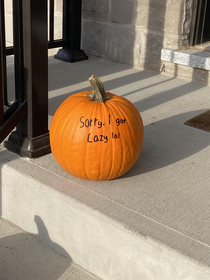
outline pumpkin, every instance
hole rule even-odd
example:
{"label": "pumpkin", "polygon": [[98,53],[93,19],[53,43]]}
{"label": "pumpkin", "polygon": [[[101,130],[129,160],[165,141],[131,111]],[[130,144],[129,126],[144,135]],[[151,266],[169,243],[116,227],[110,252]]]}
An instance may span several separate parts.
{"label": "pumpkin", "polygon": [[86,91],[74,94],[68,97],[57,109],[53,117],[50,128],[50,141],[52,153],[58,164],[65,170],[73,175],[84,179],[97,180],[107,180],[116,178],[127,172],[134,164],[137,160],[141,152],[143,143],[143,124],[142,119],[137,109],[131,102],[124,98],[105,91],[102,82],[93,74],[89,79],[93,91]]}

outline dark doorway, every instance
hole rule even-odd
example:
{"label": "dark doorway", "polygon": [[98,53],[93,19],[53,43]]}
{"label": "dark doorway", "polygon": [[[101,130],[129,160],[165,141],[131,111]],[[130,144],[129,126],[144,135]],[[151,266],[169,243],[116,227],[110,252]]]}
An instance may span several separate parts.
{"label": "dark doorway", "polygon": [[205,43],[209,41],[210,41],[210,1],[208,0],[194,0],[193,16],[192,23],[192,28],[189,43],[191,45],[195,45]]}

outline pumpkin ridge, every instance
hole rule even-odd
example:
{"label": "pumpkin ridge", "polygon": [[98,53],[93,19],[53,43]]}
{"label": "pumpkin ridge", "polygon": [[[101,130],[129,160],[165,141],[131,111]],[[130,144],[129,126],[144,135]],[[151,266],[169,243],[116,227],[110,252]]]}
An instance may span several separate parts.
{"label": "pumpkin ridge", "polygon": [[[115,142],[113,140],[112,142],[112,162],[110,174],[108,179],[112,179],[112,177],[113,169],[116,168],[115,164],[115,160],[116,156],[115,149],[114,150],[113,146]],[[110,102],[109,104],[109,108],[112,112],[111,115],[115,117],[113,118],[116,118],[115,111],[112,107],[113,107],[113,102]],[[124,154],[125,153],[122,153],[122,158],[121,163],[122,165]],[[113,127],[110,127],[110,136],[111,134],[111,128]],[[117,173],[118,175],[119,173],[119,167]],[[119,161],[119,154],[117,158]],[[123,150],[122,147],[122,145],[121,146],[121,150]],[[122,144],[122,142],[120,143]],[[121,170],[121,167],[120,168]]]}
{"label": "pumpkin ridge", "polygon": [[[71,132],[71,138],[70,136],[68,137],[69,141],[69,146],[73,146],[73,141],[75,132],[77,127],[75,126],[74,126]],[[69,161],[68,164],[69,167],[69,164],[74,173],[76,173],[75,170],[75,166],[73,161]],[[75,108],[75,112],[78,108],[78,105],[76,104],[74,108]],[[73,111],[71,117],[73,116],[74,118]],[[65,130],[65,126],[63,126],[64,131]],[[70,119],[71,118],[67,119],[70,120]],[[65,163],[66,165],[66,162]]]}
{"label": "pumpkin ridge", "polygon": [[[87,158],[88,157],[84,156],[85,160],[84,168],[85,172],[86,178],[91,179],[88,174],[92,172],[88,172],[90,171],[87,172],[87,167],[89,168],[89,164],[91,163],[87,163]],[[96,110],[97,110],[97,105],[99,105],[95,102],[91,104],[92,108],[92,110],[90,115],[91,117]],[[90,146],[88,145],[86,145],[85,148],[85,155],[87,154],[87,151]],[[88,132],[90,133],[91,129],[91,127],[90,127]],[[91,175],[92,177],[92,174]]]}
{"label": "pumpkin ridge", "polygon": [[[107,102],[102,103],[104,104],[103,109],[104,107],[104,113],[105,111],[108,116],[110,114],[109,105],[108,107]],[[109,171],[106,177],[105,179],[104,177],[104,180],[108,180],[110,176],[112,168],[112,163],[109,167]],[[113,148],[111,144],[110,146],[111,152],[110,152],[112,160],[113,163]],[[108,126],[109,127],[109,131],[108,134],[111,135],[111,128],[112,127]]]}
{"label": "pumpkin ridge", "polygon": [[[131,148],[130,144],[129,146],[128,144],[129,148],[130,157],[134,159],[133,160],[132,166],[135,163],[138,158],[138,154],[137,152],[136,157],[133,157],[133,152],[132,154],[133,147],[138,147],[138,144],[136,140],[137,140],[135,136],[132,128],[131,128],[132,126],[130,122],[130,118],[131,114],[132,116],[135,120],[136,124],[140,123],[139,122],[136,118],[135,114],[132,114],[133,110],[132,112],[133,108],[134,110],[135,108],[138,113],[140,118],[140,115],[138,111],[130,101],[130,103],[129,105],[132,105],[131,108],[125,105],[128,105],[124,103],[125,102],[120,102],[121,103],[121,107],[123,104],[123,108],[120,107],[118,103],[120,103],[118,102],[113,102],[112,105],[114,105],[122,114],[126,119],[128,124],[129,132],[130,130],[130,135],[132,135],[132,143],[133,141],[132,148]],[[123,172],[126,173],[127,171]],[[120,99],[116,100],[119,101],[119,100]],[[126,107],[126,111],[125,109]],[[141,118],[140,119],[141,121]]]}
{"label": "pumpkin ridge", "polygon": [[[103,176],[104,176],[103,171],[107,172],[106,171],[106,166],[104,166],[104,155],[108,154],[107,153],[106,146],[103,145],[107,145],[107,144],[103,143],[101,143],[101,157],[99,169],[100,170],[99,175],[99,180],[105,180],[107,179],[107,175],[105,179]],[[104,120],[108,116],[107,107],[105,104],[106,103],[105,101],[102,103],[97,104],[97,107],[101,109],[99,109],[100,112],[99,119]],[[106,126],[102,126],[102,129],[101,134],[106,136],[107,132]],[[108,143],[108,148],[110,147],[113,148],[111,147],[113,146]],[[110,128],[109,129],[110,131]]]}
{"label": "pumpkin ridge", "polygon": [[[106,106],[103,106],[105,113],[106,111],[107,116],[110,115],[110,105],[109,107],[105,101],[104,104]],[[109,171],[106,178],[104,179],[107,180],[108,180],[111,175],[112,165],[110,165]],[[113,145],[110,145],[111,153],[110,152],[112,159],[112,163],[113,161],[113,157],[114,159],[113,152]],[[111,135],[111,131],[112,127],[110,125],[109,127],[109,135]]]}
{"label": "pumpkin ridge", "polygon": [[[124,152],[122,152],[122,156],[123,154],[122,158],[120,170],[118,174],[118,177],[122,175],[122,173],[121,175],[124,161]],[[120,138],[121,146],[123,151],[123,145],[122,138]]]}
{"label": "pumpkin ridge", "polygon": [[[51,126],[50,130],[51,130],[50,137],[51,139],[55,139],[54,138],[57,133],[58,127],[59,129],[60,122],[60,118],[63,118],[62,114],[63,116],[63,114],[62,110],[56,110],[55,114],[51,123]],[[51,147],[52,145],[54,149],[54,144],[51,143]],[[55,134],[52,134],[52,130],[54,133]],[[53,130],[51,128],[53,127]],[[52,143],[52,140],[51,141]],[[60,155],[60,152],[59,153]]]}
{"label": "pumpkin ridge", "polygon": [[[72,101],[70,108],[70,109],[74,108],[71,111],[71,113],[69,116],[69,110],[63,112],[66,112],[62,114],[60,114],[61,116],[60,123],[62,123],[62,129],[60,129],[60,124],[56,126],[55,132],[56,134],[58,127],[60,130],[59,134],[63,135],[65,131],[66,124],[69,123],[69,122],[73,115],[74,111],[78,110],[77,109],[77,106],[73,106],[75,105]],[[59,151],[58,149],[59,158],[62,157],[63,159],[63,151],[64,147],[63,145],[64,137],[62,137],[60,141],[61,141],[61,145],[59,145]],[[63,169],[66,169],[66,162],[64,159],[63,165],[65,168]],[[70,102],[67,102],[66,107],[68,107],[69,109],[68,103]],[[70,164],[72,166],[71,162],[67,164]],[[70,143],[69,145],[71,145]]]}
{"label": "pumpkin ridge", "polygon": [[[135,143],[135,139],[134,141],[135,137],[133,131],[131,128],[130,119],[130,115],[132,111],[131,108],[127,107],[124,102],[120,104],[124,106],[124,108],[126,108],[126,110],[124,109],[123,111],[122,109],[117,103],[116,101],[115,105],[116,105],[118,110],[120,110],[124,115],[124,111],[125,111],[126,119],[128,123],[129,129],[131,133],[133,141],[133,143]],[[133,117],[133,114],[132,115]]]}
{"label": "pumpkin ridge", "polygon": [[[133,140],[134,146],[139,148],[141,153],[141,151],[143,146],[143,140],[140,147],[140,145],[139,140],[138,140],[140,136],[140,140],[142,137],[141,135],[138,135],[138,137],[135,137],[135,135],[131,127],[130,119],[129,117],[129,121],[128,124],[130,129],[132,133]],[[135,114],[133,114],[133,116],[135,121],[138,126],[142,125],[142,130],[141,132],[143,136],[144,131],[143,128],[143,123],[139,112],[137,109],[138,113],[138,118],[139,116],[138,120]],[[137,154],[136,152],[136,156],[133,160],[134,163],[133,164],[135,163],[139,156],[138,152]],[[137,133],[140,134],[139,130],[137,128]]]}
{"label": "pumpkin ridge", "polygon": [[[100,170],[99,173],[99,179],[100,181],[103,175],[103,161],[100,160],[100,164],[99,169]],[[100,110],[99,119],[102,119],[103,114],[102,110],[103,112],[103,107],[105,106],[97,106],[100,107],[99,112]],[[101,159],[103,159],[104,153],[104,147],[102,146],[101,152],[102,150]],[[100,134],[104,135],[104,128],[102,125],[102,133]]]}
{"label": "pumpkin ridge", "polygon": [[[82,169],[84,173],[84,177],[80,177],[83,178],[90,179],[89,174],[88,176],[89,172],[88,169],[89,165],[87,163],[87,159],[86,155],[87,153],[88,145],[85,145],[85,149],[82,149],[82,154],[80,160],[80,165],[84,166],[83,167]],[[78,106],[82,107],[81,104],[82,103],[84,103],[85,108],[83,109],[82,114],[85,115],[89,115],[89,111],[87,112],[86,113],[87,106],[87,102],[86,95],[81,96],[85,98],[81,103],[81,99],[79,103],[80,104],[76,103],[76,106],[78,111]],[[73,131],[72,136],[76,133],[78,133],[77,127],[75,125]],[[92,111],[90,115],[92,115],[94,111],[94,106],[91,104]],[[87,132],[87,135],[90,132],[91,128],[91,126]],[[75,170],[75,167],[73,163],[73,170]],[[81,160],[81,158],[83,159],[85,160]]]}
{"label": "pumpkin ridge", "polygon": [[[74,101],[75,101],[73,105],[75,109],[75,111],[78,111],[78,108],[83,108],[84,105],[85,107],[85,109],[83,109],[82,114],[86,115],[86,110],[87,106],[86,104],[87,100],[85,95],[83,95],[81,96],[85,99],[81,100],[83,101],[79,100],[80,101],[79,103],[76,97]],[[85,154],[86,155],[87,146],[86,144],[85,149],[81,149],[82,154],[79,159],[80,161],[80,165],[81,163],[83,167],[82,169],[86,178],[89,179],[87,169],[86,161],[84,160],[82,162],[81,158],[83,159],[87,159],[86,158]],[[75,133],[76,134],[78,134],[78,129],[76,125],[72,127],[71,134],[69,145],[73,146],[74,145],[74,141],[73,141]],[[71,164],[70,163],[71,168],[76,175],[77,172],[77,165],[76,167],[73,160]],[[74,115],[73,116],[72,122],[74,123],[78,120],[77,119],[75,120],[78,116],[78,115],[77,113],[74,119]],[[81,104],[84,104],[82,107]]]}
{"label": "pumpkin ridge", "polygon": [[[60,110],[56,111],[55,118],[56,119],[55,124],[57,121],[57,125],[54,129],[54,134],[58,133],[58,129],[60,135],[64,136],[65,132],[65,128],[67,124],[68,127],[68,123],[74,121],[74,114],[77,109],[78,111],[78,104],[77,97],[75,98],[70,98],[73,96],[71,96],[65,100],[62,104],[64,105],[62,109],[62,110]],[[66,137],[62,137],[60,140],[61,145],[58,145],[56,149],[56,155],[57,153],[59,159],[59,163],[66,171],[66,166],[70,165],[73,170],[75,171],[74,165],[70,162],[66,162],[68,161],[64,155],[68,149],[69,148],[65,149],[64,146],[63,141],[65,144],[64,138]],[[69,144],[70,147],[72,145],[72,141],[70,139]],[[71,135],[73,135],[75,131],[71,131]],[[64,106],[66,110],[63,110]],[[51,139],[54,139],[53,135]],[[53,143],[53,147],[54,149],[54,145]],[[60,163],[61,161],[62,163],[61,165]]]}
{"label": "pumpkin ridge", "polygon": [[[124,112],[123,112],[118,104],[118,102],[114,102],[113,101],[112,106],[115,107],[115,111],[117,109],[120,111],[120,115],[122,115],[117,117],[125,118],[125,116]],[[123,155],[122,158],[120,170],[118,173],[118,177],[123,174],[121,174],[122,170],[124,161],[124,152],[121,154]],[[126,145],[129,147],[129,151],[130,155],[132,155],[130,145]],[[123,150],[123,145],[122,138],[120,138],[122,150]],[[128,119],[126,116],[126,120]],[[129,128],[130,130],[130,125]],[[133,138],[133,135],[132,136]]]}

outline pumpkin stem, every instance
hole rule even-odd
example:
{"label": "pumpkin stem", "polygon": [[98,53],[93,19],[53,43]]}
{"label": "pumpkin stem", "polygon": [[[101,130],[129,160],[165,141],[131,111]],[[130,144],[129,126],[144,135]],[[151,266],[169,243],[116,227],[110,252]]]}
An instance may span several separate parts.
{"label": "pumpkin stem", "polygon": [[98,101],[102,103],[103,102],[106,100],[111,99],[108,95],[107,97],[103,84],[99,78],[94,75],[92,75],[89,79],[89,81],[91,85],[93,92],[92,94],[86,95],[93,101]]}

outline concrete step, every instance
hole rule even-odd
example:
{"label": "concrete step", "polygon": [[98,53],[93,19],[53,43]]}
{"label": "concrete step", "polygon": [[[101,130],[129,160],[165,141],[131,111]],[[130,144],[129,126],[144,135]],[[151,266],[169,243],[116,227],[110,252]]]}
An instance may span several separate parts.
{"label": "concrete step", "polygon": [[161,70],[164,74],[175,77],[180,77],[186,79],[190,81],[195,81],[202,82],[206,84],[210,85],[210,46],[209,42],[199,45],[190,47],[186,47],[179,50],[162,49],[161,53],[161,57],[162,63]]}
{"label": "concrete step", "polygon": [[[0,211],[2,216],[61,252],[85,269],[105,280],[210,280],[210,221],[209,202],[210,190],[209,185],[210,177],[209,168],[210,164],[209,133],[184,125],[185,121],[208,109],[210,102],[209,87],[196,83],[167,77],[151,71],[141,71],[124,64],[120,64],[89,56],[89,60],[74,64],[49,59],[49,122],[60,103],[70,94],[90,89],[88,79],[93,73],[101,78],[106,90],[125,97],[131,101],[141,113],[145,127],[144,144],[141,156],[135,165],[127,174],[115,180],[100,182],[79,179],[67,173],[60,168],[51,154],[32,160],[22,158],[7,151],[2,147],[0,151]],[[8,79],[13,76],[10,70]]]}
{"label": "concrete step", "polygon": [[98,278],[79,266],[73,263],[71,259],[66,257],[62,253],[60,253],[40,240],[39,235],[29,234],[6,220],[0,218],[0,279],[3,280],[53,280],[53,279],[58,280],[100,280]]}

